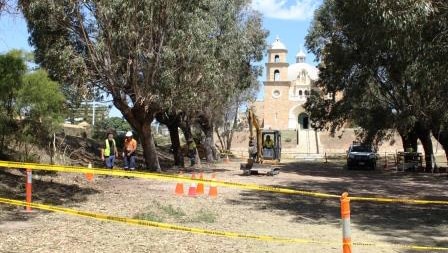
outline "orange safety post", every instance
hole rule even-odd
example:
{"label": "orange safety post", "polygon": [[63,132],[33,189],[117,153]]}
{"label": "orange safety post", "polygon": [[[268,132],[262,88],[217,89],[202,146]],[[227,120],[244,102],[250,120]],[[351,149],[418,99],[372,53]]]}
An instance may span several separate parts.
{"label": "orange safety post", "polygon": [[[201,195],[204,194],[204,186],[203,182],[199,182],[197,185],[196,191],[197,195]],[[202,180],[203,180],[203,172],[200,172],[200,174],[199,179]]]}
{"label": "orange safety post", "polygon": [[216,183],[213,182],[216,181],[215,173],[213,173],[212,176],[211,181],[212,181],[210,185],[209,192],[209,196],[213,198],[216,198],[218,194],[217,187]]}
{"label": "orange safety post", "polygon": [[342,220],[343,240],[343,253],[351,253],[352,251],[351,233],[350,228],[350,200],[347,192],[344,192],[341,196],[340,203],[341,201],[341,216]]}
{"label": "orange safety post", "polygon": [[27,202],[26,208],[26,212],[31,212],[32,210],[30,205],[32,200],[32,171],[29,169],[27,169],[26,172],[26,204]]}

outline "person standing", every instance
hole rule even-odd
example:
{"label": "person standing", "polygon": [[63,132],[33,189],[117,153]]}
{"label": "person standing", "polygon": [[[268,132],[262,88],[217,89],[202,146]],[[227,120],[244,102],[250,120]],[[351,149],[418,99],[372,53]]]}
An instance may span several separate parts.
{"label": "person standing", "polygon": [[124,169],[127,170],[135,170],[136,164],[136,157],[137,142],[133,137],[132,131],[128,131],[125,136],[123,156],[124,160]]}
{"label": "person standing", "polygon": [[101,158],[105,163],[106,168],[111,169],[113,169],[114,165],[115,159],[118,155],[116,144],[113,133],[112,132],[108,132],[107,137],[107,139],[105,140],[103,148],[101,150]]}

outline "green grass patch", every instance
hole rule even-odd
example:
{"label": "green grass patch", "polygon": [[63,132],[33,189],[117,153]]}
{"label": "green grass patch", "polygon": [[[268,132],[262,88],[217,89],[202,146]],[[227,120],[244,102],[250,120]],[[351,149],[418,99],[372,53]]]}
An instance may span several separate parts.
{"label": "green grass patch", "polygon": [[159,203],[158,208],[164,212],[166,214],[172,217],[176,218],[180,218],[186,216],[186,214],[180,207],[174,208],[171,204],[167,205],[163,205]]}
{"label": "green grass patch", "polygon": [[136,219],[145,220],[157,222],[163,222],[163,218],[159,216],[155,213],[151,211],[147,211],[149,212],[143,212],[145,213],[138,214],[133,217]]}
{"label": "green grass patch", "polygon": [[204,209],[200,209],[200,210],[191,220],[191,222],[197,222],[212,223],[216,222],[217,219],[217,215],[214,213],[210,211]]}
{"label": "green grass patch", "polygon": [[211,211],[209,211],[203,208],[196,212],[187,214],[181,207],[176,207],[170,204],[165,204],[155,200],[152,204],[145,208],[145,210],[139,214],[138,214],[133,218],[159,222],[164,222],[195,223],[212,223],[216,222],[217,218],[217,214]]}

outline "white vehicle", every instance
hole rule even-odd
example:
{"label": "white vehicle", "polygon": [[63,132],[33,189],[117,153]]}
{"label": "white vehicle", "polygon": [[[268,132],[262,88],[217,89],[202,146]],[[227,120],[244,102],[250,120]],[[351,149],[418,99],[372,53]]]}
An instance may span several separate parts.
{"label": "white vehicle", "polygon": [[350,169],[359,168],[367,168],[373,170],[377,169],[376,168],[377,155],[374,150],[374,149],[368,146],[359,144],[352,144],[349,148],[347,152],[347,169],[352,170]]}

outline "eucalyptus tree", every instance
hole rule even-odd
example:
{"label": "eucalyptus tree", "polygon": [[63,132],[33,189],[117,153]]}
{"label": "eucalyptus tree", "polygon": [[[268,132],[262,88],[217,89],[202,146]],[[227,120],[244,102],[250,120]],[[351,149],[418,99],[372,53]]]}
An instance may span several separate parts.
{"label": "eucalyptus tree", "polygon": [[27,70],[26,64],[23,58],[23,52],[14,50],[0,56],[0,153],[3,153],[6,143],[6,138],[16,130],[15,123],[16,112],[15,107],[20,91],[23,85],[22,79]]}
{"label": "eucalyptus tree", "polygon": [[225,17],[219,17],[218,22],[221,26],[218,26],[220,35],[217,46],[213,54],[219,61],[220,75],[214,81],[215,85],[210,89],[204,89],[202,97],[204,98],[198,102],[200,107],[195,116],[196,122],[200,127],[205,135],[204,142],[205,152],[206,150],[207,161],[211,161],[217,158],[217,151],[214,144],[215,121],[227,113],[228,105],[232,103],[242,103],[244,97],[240,95],[249,92],[258,86],[257,78],[261,73],[261,67],[253,65],[254,63],[260,61],[266,48],[266,43],[267,31],[263,29],[262,24],[261,16],[257,13],[247,8],[247,1],[244,1],[245,5],[239,4],[228,11],[235,14],[233,18]]}
{"label": "eucalyptus tree", "polygon": [[[165,107],[169,108],[161,114],[160,121],[166,123],[173,130],[172,138],[178,138],[177,127],[182,129],[186,138],[191,137],[190,126],[195,125],[199,127],[204,134],[203,143],[208,161],[212,161],[216,158],[217,154],[214,144],[214,120],[226,113],[227,105],[233,101],[235,97],[257,86],[256,78],[261,72],[260,67],[254,66],[254,62],[260,61],[266,46],[265,40],[268,33],[262,28],[261,15],[249,8],[249,1],[216,1],[209,1],[208,18],[203,18],[203,22],[207,23],[212,27],[208,36],[207,43],[202,43],[199,52],[196,56],[198,60],[193,61],[190,55],[180,55],[175,63],[177,68],[184,69],[172,78],[171,83],[179,86],[170,95],[173,99],[166,99]],[[172,140],[175,157],[178,140]]]}
{"label": "eucalyptus tree", "polygon": [[[19,50],[13,50],[5,54],[0,54],[0,142],[0,153],[4,153],[4,149],[11,148],[19,154],[24,154],[22,161],[28,161],[30,146],[35,145],[46,148],[51,141],[52,137],[63,121],[65,110],[64,104],[65,98],[61,92],[59,84],[49,78],[46,71],[42,69],[35,69],[31,70],[27,68],[27,62],[31,59],[31,55]],[[50,149],[50,155],[54,154],[53,149]]]}
{"label": "eucalyptus tree", "polygon": [[[307,103],[306,106],[316,120],[315,127],[334,130],[342,126],[350,119],[363,128],[367,141],[379,141],[386,136],[390,129],[397,130],[402,137],[405,146],[416,146],[418,137],[425,148],[427,168],[431,166],[432,145],[430,137],[431,125],[431,107],[432,103],[447,101],[440,94],[440,82],[436,82],[431,76],[431,71],[427,70],[436,63],[428,64],[437,53],[433,38],[435,30],[433,20],[438,11],[433,2],[407,0],[393,1],[367,0],[357,1],[327,0],[316,13],[313,25],[307,37],[307,47],[321,60],[320,69],[321,73],[318,85],[322,90],[321,94],[315,93]],[[337,94],[331,101],[324,98],[325,93]],[[447,70],[439,67],[436,71]]]}
{"label": "eucalyptus tree", "polygon": [[[221,37],[226,37],[229,33],[218,28],[235,25],[227,23],[236,14],[232,11],[235,5],[247,6],[247,1],[171,1],[153,0],[137,1],[115,0],[94,1],[90,0],[68,0],[62,1],[48,0],[18,1],[24,13],[31,36],[30,41],[36,48],[35,54],[37,62],[48,69],[52,77],[62,82],[66,82],[79,87],[98,88],[110,94],[113,98],[113,102],[133,128],[140,134],[147,168],[156,170],[160,168],[151,131],[151,123],[157,113],[166,108],[194,106],[196,101],[204,99],[204,95],[215,87],[222,76],[225,62],[220,61],[218,57],[233,50],[225,52],[217,49],[223,41]],[[184,106],[177,106],[178,101],[182,101]],[[214,54],[219,51],[219,55]]]}

